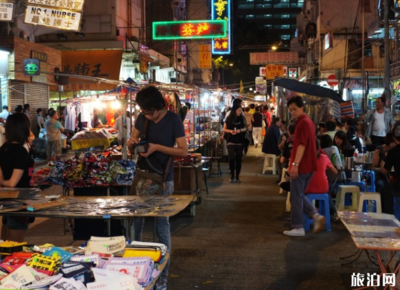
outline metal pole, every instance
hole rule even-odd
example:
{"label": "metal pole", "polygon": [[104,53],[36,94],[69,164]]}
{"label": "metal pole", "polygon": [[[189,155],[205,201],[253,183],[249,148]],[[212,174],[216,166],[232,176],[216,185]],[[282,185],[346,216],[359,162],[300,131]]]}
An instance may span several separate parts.
{"label": "metal pole", "polygon": [[363,116],[366,112],[367,102],[367,97],[365,87],[366,89],[365,70],[365,17],[364,0],[361,0],[362,20],[362,51],[361,64],[362,84],[362,114]]}
{"label": "metal pole", "polygon": [[389,52],[390,54],[389,47],[389,8],[389,0],[385,0],[384,4],[384,34],[385,56],[385,72],[384,76],[385,90],[385,97],[386,101],[391,99],[390,80],[390,57]]}

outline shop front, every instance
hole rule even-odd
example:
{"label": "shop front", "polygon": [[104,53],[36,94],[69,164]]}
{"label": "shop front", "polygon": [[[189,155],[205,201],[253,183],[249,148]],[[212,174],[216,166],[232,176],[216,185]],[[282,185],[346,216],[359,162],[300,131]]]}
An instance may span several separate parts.
{"label": "shop front", "polygon": [[[12,37],[4,37],[0,39],[0,72],[1,94],[1,106],[7,105],[12,112],[17,105],[30,104],[30,111],[31,129],[35,134],[37,125],[36,116],[36,109],[40,108],[45,109],[49,107],[49,86],[56,85],[53,74],[54,69],[61,66],[61,52],[57,50],[35,43]],[[37,70],[33,73],[28,69],[33,62],[38,64]]]}

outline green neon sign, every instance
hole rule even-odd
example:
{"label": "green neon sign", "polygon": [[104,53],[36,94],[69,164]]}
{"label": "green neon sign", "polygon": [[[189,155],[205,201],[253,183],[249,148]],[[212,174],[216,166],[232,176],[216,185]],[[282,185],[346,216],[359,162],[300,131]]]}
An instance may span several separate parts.
{"label": "green neon sign", "polygon": [[157,22],[153,22],[153,40],[165,40],[188,39],[204,39],[221,38],[226,37],[227,33],[226,25],[227,25],[225,20],[197,20],[193,21],[177,21]]}
{"label": "green neon sign", "polygon": [[24,75],[31,76],[35,76],[40,75],[40,61],[37,59],[24,59],[23,61],[23,65]]}

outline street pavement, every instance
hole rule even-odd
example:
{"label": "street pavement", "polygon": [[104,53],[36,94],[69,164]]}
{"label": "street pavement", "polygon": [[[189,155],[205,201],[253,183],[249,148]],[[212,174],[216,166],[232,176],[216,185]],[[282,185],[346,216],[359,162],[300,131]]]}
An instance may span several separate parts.
{"label": "street pavement", "polygon": [[[284,211],[286,197],[278,194],[277,176],[262,174],[263,158],[260,148],[251,147],[248,156],[244,159],[241,177],[242,183],[229,184],[228,163],[222,163],[223,177],[214,175],[208,179],[209,195],[203,194],[202,203],[197,206],[196,217],[191,217],[188,210],[170,219],[172,242],[172,251],[168,285],[168,290],[237,290],[242,289],[247,290],[338,289],[355,289],[351,285],[351,277],[353,273],[371,274],[379,271],[363,254],[359,260],[348,266],[341,266],[340,257],[352,255],[356,250],[348,232],[340,222],[332,220],[332,232],[323,231],[317,234],[308,232],[305,237],[286,237],[281,232],[290,228],[290,221]],[[74,241],[70,232],[64,235],[64,219],[43,219],[37,219],[28,232],[27,241],[35,244],[52,243],[59,246],[78,245],[83,241]],[[144,239],[150,241],[152,237],[152,220],[148,219],[145,229]],[[61,192],[61,187],[54,187],[48,190],[54,193]]]}

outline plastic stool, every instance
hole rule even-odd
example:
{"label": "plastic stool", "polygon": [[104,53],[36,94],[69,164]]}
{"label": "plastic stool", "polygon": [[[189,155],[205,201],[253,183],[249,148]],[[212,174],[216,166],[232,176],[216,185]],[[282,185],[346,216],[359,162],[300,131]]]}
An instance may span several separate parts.
{"label": "plastic stool", "polygon": [[[326,193],[317,193],[313,194],[306,194],[307,197],[310,201],[312,203],[316,200],[320,201],[319,204],[319,214],[324,216],[325,218],[325,226],[327,231],[331,231],[330,214],[330,210],[329,195]],[[304,227],[306,231],[310,231],[310,225],[314,223],[314,222],[313,218],[308,218],[308,216],[304,215]]]}
{"label": "plastic stool", "polygon": [[271,170],[273,175],[276,175],[276,165],[275,163],[276,155],[272,154],[264,154],[264,161],[262,173],[264,174],[266,171]]}
{"label": "plastic stool", "polygon": [[365,183],[363,182],[348,182],[349,187],[350,185],[353,186],[357,186],[359,187],[361,192],[367,192],[367,188]]}
{"label": "plastic stool", "polygon": [[[360,196],[360,189],[358,186],[352,185],[340,185],[336,196],[336,206],[337,210],[357,211],[358,209],[358,203]],[[351,193],[351,201],[352,201],[351,205],[345,205],[345,198],[347,193]]]}
{"label": "plastic stool", "polygon": [[378,193],[372,193],[362,192],[359,199],[358,212],[364,212],[364,202],[367,201],[375,201],[376,205],[376,213],[382,213],[381,202],[381,195]]}
{"label": "plastic stool", "polygon": [[[287,171],[288,171],[288,168],[283,168],[282,170],[282,174],[281,179],[279,183],[279,185],[283,182],[287,181],[286,180],[285,176]],[[283,193],[283,189],[281,188],[280,187],[279,194],[282,194]]]}
{"label": "plastic stool", "polygon": [[376,192],[375,181],[375,171],[371,170],[363,170],[363,176],[371,177],[370,178],[370,183],[369,185],[366,181],[367,191],[370,192]]}

